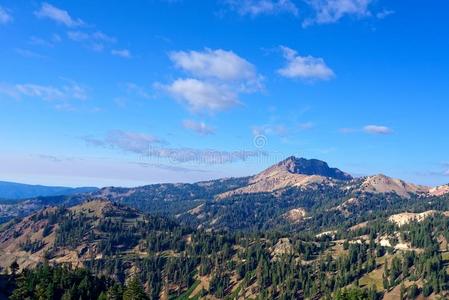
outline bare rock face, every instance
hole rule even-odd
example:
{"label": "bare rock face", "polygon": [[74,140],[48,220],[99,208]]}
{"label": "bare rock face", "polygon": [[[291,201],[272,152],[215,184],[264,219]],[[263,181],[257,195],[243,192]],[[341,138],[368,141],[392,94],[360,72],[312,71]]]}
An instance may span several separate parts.
{"label": "bare rock face", "polygon": [[281,238],[277,243],[271,250],[272,250],[272,255],[276,258],[286,254],[292,254],[294,251],[294,249],[290,239],[286,238]]}
{"label": "bare rock face", "polygon": [[388,177],[384,175],[380,174],[381,175],[370,176],[366,177],[361,185],[360,190],[364,192],[380,194],[385,193],[395,193],[399,196],[409,198],[411,194],[424,194],[430,189],[424,186],[408,183],[402,180]]}
{"label": "bare rock face", "polygon": [[444,216],[448,216],[449,212],[438,212],[434,210],[430,210],[420,213],[414,213],[406,212],[393,215],[389,217],[389,221],[396,224],[396,225],[401,226],[408,224],[414,221],[418,222],[422,222],[423,221],[427,218],[436,214],[439,213],[443,214]]}
{"label": "bare rock face", "polygon": [[244,187],[221,194],[216,198],[221,199],[234,195],[267,192],[272,192],[291,187],[307,188],[322,184],[332,185],[336,180],[341,181],[348,181],[352,179],[352,176],[335,168],[330,168],[326,162],[314,159],[309,160],[302,158],[297,158],[292,156],[272,166],[251,178],[248,185]]}
{"label": "bare rock face", "polygon": [[330,168],[326,162],[314,159],[297,158],[293,156],[288,158],[274,166],[270,168],[280,168],[285,170],[293,174],[312,175],[316,175],[330,178],[338,180],[351,180],[352,176],[336,168]]}
{"label": "bare rock face", "polygon": [[292,223],[297,223],[304,219],[307,215],[307,214],[304,208],[294,208],[283,214],[283,217],[287,220]]}
{"label": "bare rock face", "polygon": [[429,194],[432,196],[442,196],[448,194],[449,194],[449,184],[445,185],[444,185],[432,188],[429,190]]}

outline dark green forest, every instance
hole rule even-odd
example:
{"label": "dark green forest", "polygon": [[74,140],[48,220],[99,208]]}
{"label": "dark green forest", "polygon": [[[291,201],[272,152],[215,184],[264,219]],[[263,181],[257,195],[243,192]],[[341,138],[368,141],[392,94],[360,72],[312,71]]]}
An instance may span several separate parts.
{"label": "dark green forest", "polygon": [[[135,210],[119,204],[113,204],[112,208],[99,217],[88,213],[76,213],[65,208],[36,214],[31,218],[34,222],[46,220],[45,234],[55,231],[55,247],[46,253],[46,261],[35,268],[19,271],[20,266],[14,264],[3,270],[2,289],[9,294],[10,299],[161,299],[186,299],[199,283],[199,278],[207,277],[209,281],[208,289],[203,289],[196,295],[212,295],[220,299],[233,299],[240,293],[253,294],[258,299],[382,299],[382,294],[400,286],[403,298],[411,299],[420,295],[443,294],[449,290],[447,269],[440,243],[441,237],[449,238],[449,218],[437,214],[419,223],[413,222],[400,228],[380,218],[357,230],[338,229],[334,237],[327,235],[317,237],[310,231],[291,231],[287,233],[283,230],[239,231],[193,229],[167,217],[142,215]],[[85,258],[84,268],[73,268],[68,265],[56,265],[49,263],[60,248],[75,249],[81,245],[94,246],[103,258]],[[390,247],[381,246],[377,241],[383,235],[393,236],[398,231],[402,240],[410,243],[416,251],[397,251]],[[360,283],[364,276],[378,269],[382,272],[382,291]],[[287,239],[291,247],[286,251],[276,254],[274,250],[280,239]],[[21,245],[24,251],[33,252],[43,246],[30,241]],[[136,248],[145,253],[144,257],[136,255],[129,251]],[[338,256],[334,250],[339,241],[344,241]],[[349,242],[362,236],[362,242]],[[416,282],[406,288],[403,282]]]}

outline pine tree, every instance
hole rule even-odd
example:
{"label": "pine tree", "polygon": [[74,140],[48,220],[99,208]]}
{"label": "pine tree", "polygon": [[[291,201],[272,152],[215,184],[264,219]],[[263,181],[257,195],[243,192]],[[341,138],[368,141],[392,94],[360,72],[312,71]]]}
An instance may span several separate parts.
{"label": "pine tree", "polygon": [[144,300],[148,299],[146,295],[143,287],[138,277],[137,276],[133,276],[128,282],[124,291],[123,296],[123,300]]}
{"label": "pine tree", "polygon": [[108,289],[107,294],[107,298],[110,300],[118,300],[122,299],[122,293],[123,295],[122,286],[118,284],[114,284]]}

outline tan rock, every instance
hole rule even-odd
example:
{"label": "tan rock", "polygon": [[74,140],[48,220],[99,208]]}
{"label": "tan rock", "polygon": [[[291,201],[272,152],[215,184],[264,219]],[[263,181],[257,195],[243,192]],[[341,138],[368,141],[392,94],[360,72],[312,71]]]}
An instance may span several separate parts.
{"label": "tan rock", "polygon": [[381,175],[370,176],[366,177],[364,181],[361,186],[360,190],[364,192],[381,194],[384,193],[395,193],[399,196],[409,198],[411,194],[424,194],[428,192],[429,188],[425,186],[417,185],[409,183],[399,179],[391,178],[381,174]]}

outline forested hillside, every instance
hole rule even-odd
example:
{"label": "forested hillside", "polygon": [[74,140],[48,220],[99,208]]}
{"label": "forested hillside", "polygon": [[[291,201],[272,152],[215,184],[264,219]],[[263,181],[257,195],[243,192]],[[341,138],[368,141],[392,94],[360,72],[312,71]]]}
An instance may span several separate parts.
{"label": "forested hillside", "polygon": [[3,224],[0,230],[0,266],[3,274],[0,283],[3,293],[14,299],[414,299],[419,296],[434,299],[449,297],[448,273],[449,255],[449,195],[444,188],[428,188],[381,175],[354,178],[319,161],[290,158],[252,177],[224,179],[192,184],[162,184],[133,188],[105,188],[95,193],[72,196],[36,198],[22,203],[23,212],[32,213],[24,218],[17,217]]}
{"label": "forested hillside", "polygon": [[15,300],[40,295],[50,295],[88,299],[115,297],[126,299],[128,293],[137,293],[150,299],[228,298],[290,299],[294,298],[351,299],[353,293],[363,295],[361,299],[399,299],[394,295],[446,295],[448,278],[447,273],[449,218],[439,213],[430,214],[419,222],[410,219],[400,227],[394,222],[383,218],[327,232],[311,231],[288,232],[269,229],[257,232],[207,231],[189,228],[165,217],[147,216],[134,209],[102,200],[95,200],[70,208],[48,208],[17,223],[11,222],[4,227],[0,235],[0,261],[7,276],[2,282]]}

